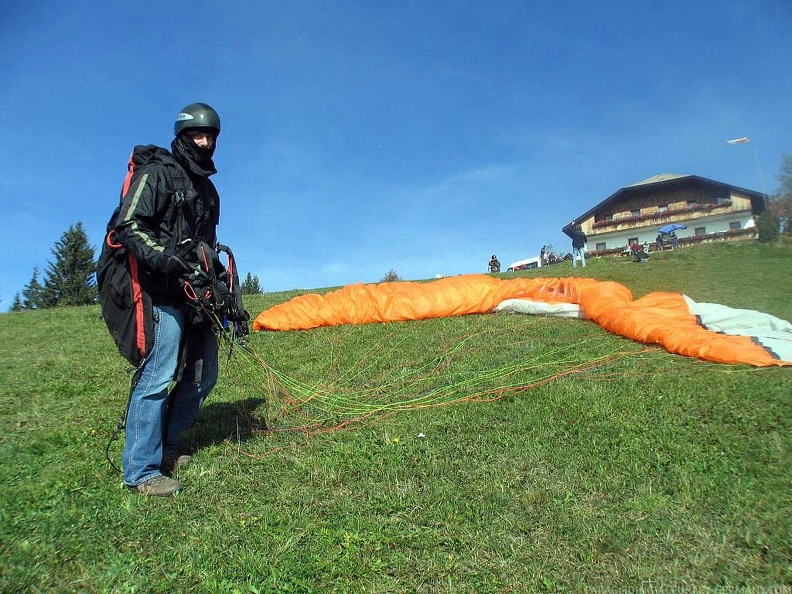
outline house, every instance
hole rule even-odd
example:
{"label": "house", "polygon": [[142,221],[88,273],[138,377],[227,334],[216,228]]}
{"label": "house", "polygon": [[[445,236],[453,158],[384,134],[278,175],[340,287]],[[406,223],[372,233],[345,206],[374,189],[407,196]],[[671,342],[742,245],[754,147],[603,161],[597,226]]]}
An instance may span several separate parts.
{"label": "house", "polygon": [[621,189],[577,218],[562,229],[566,233],[576,221],[582,228],[588,239],[587,247],[589,251],[600,254],[622,253],[630,244],[647,242],[654,248],[660,227],[673,223],[687,227],[675,231],[681,245],[719,239],[753,239],[755,235],[755,218],[764,211],[766,196],[761,193],[694,175],[663,174],[654,176]]}

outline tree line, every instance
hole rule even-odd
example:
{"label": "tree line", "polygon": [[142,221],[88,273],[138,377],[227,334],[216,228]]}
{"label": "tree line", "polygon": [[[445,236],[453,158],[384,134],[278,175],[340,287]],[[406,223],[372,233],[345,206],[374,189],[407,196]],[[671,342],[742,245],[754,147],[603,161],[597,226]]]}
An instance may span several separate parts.
{"label": "tree line", "polygon": [[[14,311],[44,309],[62,306],[72,306],[91,305],[97,303],[98,297],[95,274],[97,265],[95,250],[90,244],[82,223],[78,222],[67,230],[54,245],[51,250],[54,259],[48,263],[43,275],[38,265],[34,266],[31,280],[20,293],[16,294],[9,311]],[[242,294],[258,294],[263,292],[258,276],[248,273],[241,285]]]}

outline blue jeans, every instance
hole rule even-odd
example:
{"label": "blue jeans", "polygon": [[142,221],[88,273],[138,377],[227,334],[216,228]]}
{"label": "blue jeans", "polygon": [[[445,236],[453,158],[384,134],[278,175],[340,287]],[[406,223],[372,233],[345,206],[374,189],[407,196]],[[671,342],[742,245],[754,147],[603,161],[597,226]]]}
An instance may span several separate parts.
{"label": "blue jeans", "polygon": [[188,328],[187,352],[182,379],[176,383],[170,391],[168,389],[176,374],[179,363],[180,347],[185,330],[184,316],[179,307],[154,305],[153,309],[154,319],[154,342],[150,353],[145,361],[137,384],[131,395],[126,422],[126,438],[123,456],[124,483],[133,487],[161,474],[160,468],[164,451],[176,447],[179,435],[188,427],[217,381],[218,369],[218,344],[216,336],[209,330],[193,330]]}
{"label": "blue jeans", "polygon": [[577,255],[579,254],[581,259],[582,267],[586,267],[585,254],[585,248],[573,248],[572,254],[573,258],[572,257],[573,267],[577,266],[576,261],[577,263]]}

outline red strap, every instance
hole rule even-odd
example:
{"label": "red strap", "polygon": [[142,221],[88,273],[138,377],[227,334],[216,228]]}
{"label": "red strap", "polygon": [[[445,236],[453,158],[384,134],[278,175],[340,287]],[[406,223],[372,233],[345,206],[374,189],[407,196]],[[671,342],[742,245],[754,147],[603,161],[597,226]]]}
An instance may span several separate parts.
{"label": "red strap", "polygon": [[106,243],[108,247],[115,249],[121,248],[123,246],[115,241],[115,229],[111,229],[107,234],[105,239],[105,243]]}
{"label": "red strap", "polygon": [[146,357],[146,343],[143,296],[139,280],[138,267],[136,259],[130,253],[129,258],[131,282],[132,286],[133,300],[135,304],[136,328],[136,345],[141,356]]}
{"label": "red strap", "polygon": [[128,165],[128,171],[126,175],[122,189],[122,198],[125,197],[128,191],[131,184],[131,180],[134,172],[134,165],[133,158],[134,152],[130,154]]}

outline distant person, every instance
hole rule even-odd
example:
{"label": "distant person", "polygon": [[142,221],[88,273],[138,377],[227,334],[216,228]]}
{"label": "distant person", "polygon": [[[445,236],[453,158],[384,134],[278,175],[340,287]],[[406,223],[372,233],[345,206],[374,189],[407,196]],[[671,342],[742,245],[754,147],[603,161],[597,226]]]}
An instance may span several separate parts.
{"label": "distant person", "polygon": [[540,261],[542,266],[546,266],[547,264],[546,256],[547,254],[547,250],[545,245],[543,245],[540,251]]}
{"label": "distant person", "polygon": [[663,251],[664,247],[663,248],[664,237],[662,233],[659,233],[656,238],[657,248],[659,251]]}
{"label": "distant person", "polygon": [[497,255],[492,255],[491,259],[488,265],[490,273],[499,273],[500,271],[501,265],[499,261],[496,256]]}
{"label": "distant person", "polygon": [[572,234],[572,261],[573,267],[577,267],[577,256],[580,256],[582,267],[586,267],[585,252],[585,244],[587,240],[587,237],[583,231],[580,224],[576,224],[573,229]]}
{"label": "distant person", "polygon": [[673,231],[671,235],[672,243],[672,249],[676,250],[679,247],[678,238],[674,232]]}
{"label": "distant person", "polygon": [[647,262],[649,259],[649,245],[647,241],[642,244],[636,242],[631,245],[631,251],[635,262]]}

